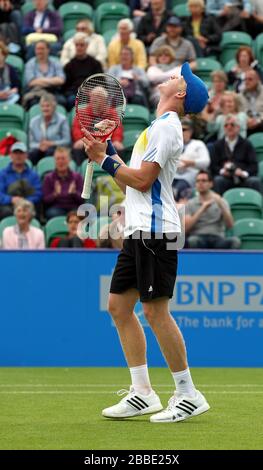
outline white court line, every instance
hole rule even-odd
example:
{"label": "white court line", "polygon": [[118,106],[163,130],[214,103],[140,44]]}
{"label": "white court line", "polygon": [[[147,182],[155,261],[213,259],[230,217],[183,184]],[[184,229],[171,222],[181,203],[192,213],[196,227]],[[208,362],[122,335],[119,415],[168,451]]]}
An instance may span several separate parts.
{"label": "white court line", "polygon": [[[49,391],[45,390],[41,391],[27,391],[29,390],[24,391],[20,390],[21,391],[0,391],[0,394],[7,395],[14,395],[18,394],[25,395],[41,395],[45,394],[49,395],[49,394],[53,395],[57,394],[68,395],[89,395],[87,394],[96,395],[102,395],[106,394],[115,395],[117,394],[112,391],[103,391],[99,390],[91,391],[67,391],[57,390]],[[247,391],[239,390],[235,391],[231,390],[232,391],[226,390],[206,390],[206,394],[231,394],[235,395],[240,394],[263,394],[263,391],[253,391],[249,390]],[[174,392],[171,390],[169,391],[165,391],[159,392],[160,395],[167,394],[171,395]]]}
{"label": "white court line", "polygon": [[[46,388],[44,387],[57,388],[61,387],[68,388],[66,387],[73,388],[79,388],[83,387],[90,388],[96,388],[103,387],[107,388],[114,387],[129,387],[129,385],[121,383],[115,384],[30,384],[26,383],[24,384],[0,384],[0,388],[5,388],[28,387],[41,387]],[[236,388],[238,387],[243,388],[251,388],[256,387],[263,388],[263,384],[205,384],[197,383],[198,387],[206,387],[211,388],[215,387]],[[169,388],[173,387],[173,384],[157,384],[153,383],[153,387],[164,388]]]}

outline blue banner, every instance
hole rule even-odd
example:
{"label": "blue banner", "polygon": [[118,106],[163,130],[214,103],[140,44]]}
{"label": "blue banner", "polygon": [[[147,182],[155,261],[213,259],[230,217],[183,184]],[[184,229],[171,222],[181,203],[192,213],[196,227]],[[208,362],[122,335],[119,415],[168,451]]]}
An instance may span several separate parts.
{"label": "blue banner", "polygon": [[[114,251],[58,251],[49,250],[40,252],[1,252],[0,366],[124,366],[125,362],[116,330],[107,311],[107,299],[110,281],[118,253]],[[170,309],[185,336],[190,366],[204,366],[259,367],[263,365],[263,252],[192,252],[186,251],[179,254],[179,273]],[[148,343],[148,363],[153,366],[161,366],[165,364],[156,341],[143,315],[142,306],[138,303],[135,310],[144,327]]]}

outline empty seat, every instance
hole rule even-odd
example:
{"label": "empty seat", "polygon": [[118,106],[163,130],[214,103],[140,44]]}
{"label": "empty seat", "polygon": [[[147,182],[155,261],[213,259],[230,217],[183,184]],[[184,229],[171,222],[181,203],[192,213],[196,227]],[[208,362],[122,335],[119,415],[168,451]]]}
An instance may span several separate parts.
{"label": "empty seat", "polygon": [[149,111],[146,107],[139,105],[127,105],[124,118],[123,120],[123,124],[125,132],[130,130],[141,131],[145,129],[149,125],[150,121],[150,115]]}
{"label": "empty seat", "polygon": [[256,218],[262,218],[262,195],[257,191],[253,189],[247,188],[234,188],[227,191],[223,194],[224,199],[228,202],[233,216],[235,220],[237,220],[249,217]]}
{"label": "empty seat", "polygon": [[251,143],[255,149],[258,161],[263,161],[263,132],[259,132],[257,133],[251,134],[248,138]]}
{"label": "empty seat", "polygon": [[236,31],[226,31],[228,32],[223,32],[222,39],[220,43],[221,50],[220,58],[220,62],[224,65],[230,60],[235,58],[235,54],[237,50],[238,50],[240,46],[247,46],[252,47],[252,39],[250,35],[244,32]]}
{"label": "empty seat", "polygon": [[263,220],[255,219],[251,218],[248,218],[237,221],[234,226],[233,231],[234,236],[237,236],[241,241],[241,249],[248,250],[252,249],[257,250],[263,250]]}
{"label": "empty seat", "polygon": [[81,2],[75,2],[71,2],[65,3],[59,7],[58,11],[63,21],[64,28],[64,32],[75,28],[76,23],[81,19],[88,19],[86,18],[93,19],[93,8],[89,4]]}
{"label": "empty seat", "polygon": [[25,112],[21,105],[15,104],[10,105],[6,104],[0,104],[0,128],[2,129],[6,129],[11,130],[16,129],[23,130],[24,128]]}
{"label": "empty seat", "polygon": [[103,3],[96,8],[95,15],[95,24],[97,32],[104,34],[106,31],[115,29],[116,31],[119,20],[130,17],[130,11],[129,7],[125,4],[113,2],[106,2],[108,3]]}
{"label": "empty seat", "polygon": [[46,246],[50,246],[50,244],[54,238],[62,236],[66,236],[68,233],[68,229],[65,216],[58,216],[49,220],[46,224],[45,228]]}
{"label": "empty seat", "polygon": [[217,60],[207,57],[208,58],[198,58],[196,59],[197,67],[195,72],[197,76],[198,76],[204,81],[208,83],[212,82],[211,81],[211,73],[214,71],[222,70],[222,66],[221,65]]}

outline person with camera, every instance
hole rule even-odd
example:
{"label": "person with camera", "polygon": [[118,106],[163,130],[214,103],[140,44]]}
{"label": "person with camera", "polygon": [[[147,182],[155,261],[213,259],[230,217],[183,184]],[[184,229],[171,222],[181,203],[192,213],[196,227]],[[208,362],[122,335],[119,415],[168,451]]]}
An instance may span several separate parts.
{"label": "person with camera", "polygon": [[240,131],[240,124],[236,115],[232,114],[228,114],[225,119],[224,129],[225,131],[225,137],[215,142],[211,147],[211,164],[210,168],[214,179],[214,188],[216,192],[222,195],[227,190],[236,187],[249,187],[261,192],[261,186],[260,179],[256,176],[258,172],[258,164],[255,150],[249,140],[243,138],[239,135]]}

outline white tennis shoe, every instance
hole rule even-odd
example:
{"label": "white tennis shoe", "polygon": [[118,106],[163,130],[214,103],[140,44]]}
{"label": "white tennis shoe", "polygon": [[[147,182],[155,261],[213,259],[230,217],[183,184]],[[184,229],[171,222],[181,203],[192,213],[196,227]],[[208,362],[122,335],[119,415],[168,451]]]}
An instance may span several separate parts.
{"label": "white tennis shoe", "polygon": [[160,411],[163,407],[157,394],[153,391],[148,395],[143,395],[137,392],[131,386],[129,390],[121,390],[116,394],[120,396],[126,394],[126,396],[117,404],[111,407],[107,408],[102,411],[102,416],[109,418],[126,418],[143,415]]}
{"label": "white tennis shoe", "polygon": [[197,416],[209,410],[211,408],[203,395],[202,395],[200,391],[196,390],[196,396],[193,398],[186,395],[179,395],[175,393],[170,399],[168,403],[168,407],[161,412],[151,416],[150,421],[153,423],[170,423],[182,421],[192,417]]}

